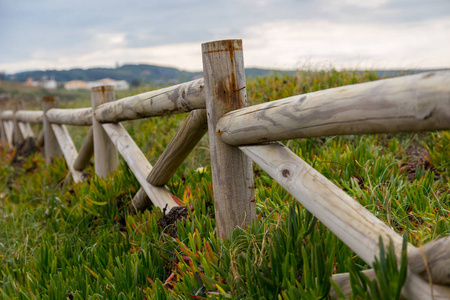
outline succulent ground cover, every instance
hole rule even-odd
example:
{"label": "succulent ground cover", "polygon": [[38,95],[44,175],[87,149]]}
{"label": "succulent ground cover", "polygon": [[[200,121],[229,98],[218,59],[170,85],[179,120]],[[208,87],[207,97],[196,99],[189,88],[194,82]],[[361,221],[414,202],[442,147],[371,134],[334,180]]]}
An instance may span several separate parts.
{"label": "succulent ground cover", "polygon": [[[47,166],[41,153],[30,151],[25,155],[6,146],[0,147],[0,299],[279,299],[311,299],[326,298],[333,284],[330,278],[333,273],[350,272],[354,279],[352,299],[395,299],[404,279],[404,270],[397,266],[388,248],[377,265],[380,283],[375,285],[358,272],[369,267],[275,182],[254,165],[257,218],[249,228],[236,228],[229,239],[221,241],[216,238],[214,209],[208,143],[206,136],[168,184],[168,189],[185,204],[186,209],[170,216],[164,211],[153,208],[143,213],[129,214],[127,206],[139,188],[138,182],[124,163],[106,180],[96,177],[92,166],[87,169],[90,179],[77,185],[65,183],[67,168],[63,159],[55,159],[53,165]],[[433,133],[345,136],[283,141],[292,150],[415,246],[450,234],[450,186],[449,182],[450,132]],[[272,76],[247,80],[249,105],[322,89],[379,79],[373,73],[325,71],[299,71],[297,76]],[[184,115],[125,122],[125,126],[151,162],[155,162],[183,120]],[[77,145],[81,145],[83,128],[69,128]],[[69,102],[60,106],[91,106],[87,101]]]}

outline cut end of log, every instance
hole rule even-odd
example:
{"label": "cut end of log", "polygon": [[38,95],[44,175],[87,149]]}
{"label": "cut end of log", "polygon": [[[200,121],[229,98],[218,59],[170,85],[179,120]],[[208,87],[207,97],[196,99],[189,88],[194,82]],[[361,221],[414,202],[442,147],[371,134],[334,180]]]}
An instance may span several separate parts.
{"label": "cut end of log", "polygon": [[114,86],[110,85],[104,85],[100,86],[91,88],[91,91],[94,92],[114,92]]}
{"label": "cut end of log", "polygon": [[42,102],[48,103],[51,102],[55,102],[55,97],[53,96],[45,96],[44,98],[43,96]]}
{"label": "cut end of log", "polygon": [[242,41],[241,39],[230,39],[228,40],[223,40],[213,41],[205,43],[202,44],[202,49],[204,53],[220,52],[225,51],[234,51],[238,50],[242,51],[243,50]]}

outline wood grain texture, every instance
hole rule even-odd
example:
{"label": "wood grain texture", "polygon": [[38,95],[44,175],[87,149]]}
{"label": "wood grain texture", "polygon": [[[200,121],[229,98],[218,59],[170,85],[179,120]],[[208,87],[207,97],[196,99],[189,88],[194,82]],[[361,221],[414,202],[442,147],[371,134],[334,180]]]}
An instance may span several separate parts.
{"label": "wood grain texture", "polygon": [[154,165],[152,170],[147,178],[148,182],[156,186],[162,186],[166,184],[198,143],[208,130],[206,110],[196,110],[191,112],[179,129],[162,154]]}
{"label": "wood grain texture", "polygon": [[[279,142],[269,144],[238,147],[245,153],[269,175],[288,191],[291,195],[313,214],[341,240],[367,263],[372,266],[375,256],[379,256],[379,236],[383,239],[384,245],[388,245],[391,239],[398,259],[400,257],[402,246],[402,238],[362,206],[287,148]],[[407,283],[402,294],[408,299],[431,299],[430,285],[409,270]],[[433,286],[434,299],[447,299],[450,295],[450,289],[440,286]],[[407,251],[414,249],[410,244]]]}
{"label": "wood grain texture", "polygon": [[[92,121],[94,141],[94,150],[95,170],[96,174],[105,179],[111,173],[117,168],[119,162],[118,157],[118,152],[114,145],[99,122],[95,118],[92,114]],[[115,98],[114,88],[111,86],[102,86],[98,87],[91,88],[91,96],[92,108],[94,109],[101,104],[111,102],[113,102]]]}
{"label": "wood grain texture", "polygon": [[46,114],[48,120],[52,123],[69,125],[82,126],[88,126],[92,125],[92,108],[88,108],[66,109],[61,109],[56,108],[49,110]]}
{"label": "wood grain texture", "polygon": [[247,102],[244,65],[243,61],[242,40],[224,40],[202,44],[203,72],[204,70],[206,103],[207,111],[212,173],[217,234],[219,238],[228,238],[232,230],[238,226],[245,227],[249,225],[255,217],[254,181],[251,160],[246,157],[238,148],[227,145],[219,139],[216,133],[216,122],[227,112],[246,106]]}
{"label": "wood grain texture", "polygon": [[36,111],[22,110],[18,110],[15,115],[17,120],[21,122],[32,123],[36,123],[40,124],[43,122],[43,118],[44,112],[42,111]]}
{"label": "wood grain texture", "polygon": [[156,187],[148,183],[146,179],[152,168],[151,164],[148,161],[145,156],[121,124],[103,124],[103,127],[114,144],[117,148],[124,159],[151,200],[154,205],[162,209],[167,207],[168,211],[177,205],[167,188],[163,187]]}
{"label": "wood grain texture", "polygon": [[430,242],[419,248],[414,249],[408,253],[408,265],[411,271],[421,276],[425,280],[430,280],[432,283],[437,284],[450,286],[450,237],[445,237],[438,240]]}
{"label": "wood grain texture", "polygon": [[80,171],[84,170],[89,164],[91,158],[94,152],[93,132],[93,128],[91,126],[85,138],[81,147],[78,155],[73,165],[74,169]]}
{"label": "wood grain texture", "polygon": [[50,124],[54,132],[59,145],[61,149],[67,165],[69,169],[75,183],[80,183],[84,178],[83,173],[79,171],[74,169],[73,165],[78,155],[76,148],[73,142],[67,129],[64,125],[56,124]]}
{"label": "wood grain texture", "polygon": [[198,79],[189,82],[154,91],[149,92],[121,99],[114,102],[100,105],[95,111],[95,118],[102,123],[124,121],[156,116],[168,115],[177,113],[188,112],[192,110],[205,108],[205,98],[203,90],[203,79]]}
{"label": "wood grain texture", "polygon": [[46,116],[45,112],[57,106],[56,100],[53,96],[43,97],[42,103],[44,114],[43,122],[44,126],[44,137],[45,141],[44,145],[46,161],[47,164],[51,164],[54,157],[60,157],[63,155],[53,130],[51,124]]}
{"label": "wood grain texture", "polygon": [[217,132],[223,141],[231,145],[242,145],[281,140],[351,134],[369,134],[445,130],[450,128],[450,71],[425,73],[346,86],[296,96],[266,103],[230,112],[219,120],[217,126]]}
{"label": "wood grain texture", "polygon": [[[147,178],[147,182],[155,186],[164,186],[172,177],[180,166],[205,134],[207,131],[207,123],[206,110],[202,109],[203,110],[195,110],[190,113],[164,151],[154,165],[152,170]],[[148,208],[151,203],[148,198],[144,190],[140,188],[134,197],[132,202],[135,210],[142,211]]]}

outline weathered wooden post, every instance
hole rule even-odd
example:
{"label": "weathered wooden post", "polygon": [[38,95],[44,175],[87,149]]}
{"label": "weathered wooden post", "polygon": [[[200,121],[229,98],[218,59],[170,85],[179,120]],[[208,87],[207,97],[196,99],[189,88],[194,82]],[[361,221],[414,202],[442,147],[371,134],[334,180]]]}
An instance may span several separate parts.
{"label": "weathered wooden post", "polygon": [[54,157],[62,157],[62,152],[57,141],[55,134],[47,117],[46,113],[49,109],[57,107],[57,103],[55,97],[51,96],[43,97],[42,104],[44,113],[43,117],[44,137],[45,142],[44,144],[45,156],[47,164],[51,164]]}
{"label": "weathered wooden post", "polygon": [[114,86],[101,86],[99,87],[95,87],[91,89],[91,100],[93,111],[92,121],[94,141],[94,151],[95,173],[103,178],[105,178],[117,168],[118,164],[118,152],[114,145],[101,125],[97,120],[95,116],[95,108],[103,103],[110,102],[115,100]]}
{"label": "weathered wooden post", "polygon": [[245,107],[247,103],[246,92],[245,74],[243,58],[242,40],[222,40],[202,44],[202,53],[207,113],[210,145],[216,221],[218,238],[228,237],[233,229],[237,226],[247,227],[255,217],[254,179],[251,160],[236,147],[230,146],[222,142],[219,138],[220,132],[216,132],[216,124],[220,117],[230,111]]}

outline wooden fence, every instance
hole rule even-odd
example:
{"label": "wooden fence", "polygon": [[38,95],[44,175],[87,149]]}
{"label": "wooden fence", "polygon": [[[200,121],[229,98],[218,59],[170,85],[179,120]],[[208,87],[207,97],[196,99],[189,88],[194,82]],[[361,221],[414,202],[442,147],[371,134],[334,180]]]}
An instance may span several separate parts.
{"label": "wooden fence", "polygon": [[[112,86],[95,87],[91,92],[92,107],[76,109],[57,109],[53,97],[43,98],[43,111],[5,110],[0,113],[1,141],[16,145],[26,138],[34,135],[29,123],[43,123],[43,130],[36,139],[45,146],[46,163],[51,163],[53,156],[64,156],[74,182],[84,181],[83,172],[94,152],[95,173],[104,178],[117,167],[119,152],[142,186],[131,202],[134,210],[147,209],[151,203],[163,209],[178,206],[165,186],[177,169],[208,130],[209,134],[217,232],[220,237],[227,237],[233,228],[250,224],[255,217],[254,181],[251,160],[256,163],[300,202],[370,266],[379,254],[379,236],[386,246],[392,240],[398,258],[401,252],[402,238],[366,209],[282,144],[278,140],[340,135],[449,130],[450,126],[450,72],[432,72],[347,86],[301,95],[253,106],[246,108],[246,91],[242,44],[241,40],[224,40],[202,44],[204,78],[158,90],[116,100]],[[402,291],[402,296],[411,299],[450,299],[450,238],[445,238],[419,249],[408,244],[409,269],[407,281]],[[191,112],[155,164],[151,166],[142,152],[119,122],[124,121],[179,113]],[[78,153],[65,125],[92,126]],[[344,289],[348,286],[348,275],[337,275],[333,277]]]}

